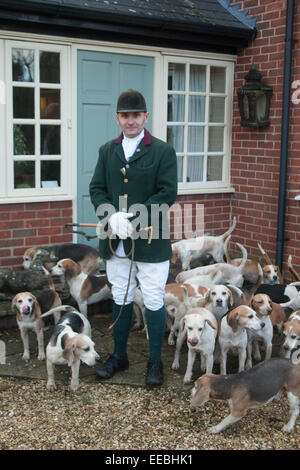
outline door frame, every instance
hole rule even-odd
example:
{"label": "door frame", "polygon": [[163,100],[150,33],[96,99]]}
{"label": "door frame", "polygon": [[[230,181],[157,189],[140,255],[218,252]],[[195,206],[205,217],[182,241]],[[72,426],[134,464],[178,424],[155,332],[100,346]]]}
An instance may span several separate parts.
{"label": "door frame", "polygon": [[[163,73],[163,57],[160,52],[118,47],[81,45],[74,44],[71,51],[72,63],[72,79],[73,83],[72,90],[72,147],[72,161],[74,161],[72,175],[72,192],[74,196],[72,207],[73,217],[73,223],[77,223],[78,200],[77,173],[78,152],[77,137],[77,130],[78,122],[77,115],[78,95],[77,91],[78,83],[77,79],[78,65],[77,55],[79,50],[89,52],[93,52],[130,55],[135,56],[151,57],[154,61],[153,86],[152,115],[156,119],[152,119],[152,134],[159,138],[164,138],[163,129],[161,118],[163,114],[163,92],[162,87],[158,85],[162,83]],[[77,243],[77,235],[73,234],[73,242]]]}

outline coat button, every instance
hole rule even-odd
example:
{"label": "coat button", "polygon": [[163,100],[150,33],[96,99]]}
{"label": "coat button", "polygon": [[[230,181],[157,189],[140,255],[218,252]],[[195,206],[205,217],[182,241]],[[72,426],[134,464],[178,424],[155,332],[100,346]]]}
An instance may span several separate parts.
{"label": "coat button", "polygon": [[126,164],[126,168],[130,168],[130,165],[128,164]]}
{"label": "coat button", "polygon": [[123,196],[124,198],[128,198],[128,194],[124,194]]}
{"label": "coat button", "polygon": [[124,180],[124,183],[128,183],[128,179],[126,177]]}

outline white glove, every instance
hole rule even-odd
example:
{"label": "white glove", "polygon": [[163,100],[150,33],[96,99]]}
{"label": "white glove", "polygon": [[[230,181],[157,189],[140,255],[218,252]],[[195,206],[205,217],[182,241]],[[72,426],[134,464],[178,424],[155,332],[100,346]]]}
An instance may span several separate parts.
{"label": "white glove", "polygon": [[120,239],[125,239],[131,236],[131,235],[133,231],[133,226],[128,220],[128,218],[132,217],[134,215],[133,213],[117,212],[110,217],[108,222],[112,230],[112,233],[117,235]]}

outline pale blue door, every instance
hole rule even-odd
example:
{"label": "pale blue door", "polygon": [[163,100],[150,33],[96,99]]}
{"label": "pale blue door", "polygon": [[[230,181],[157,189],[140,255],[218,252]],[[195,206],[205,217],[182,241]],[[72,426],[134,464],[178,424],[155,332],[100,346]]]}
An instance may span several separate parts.
{"label": "pale blue door", "polygon": [[[115,116],[117,99],[120,93],[130,88],[139,90],[145,97],[150,117],[146,127],[151,133],[152,102],[153,88],[153,58],[116,54],[94,52],[78,51],[78,155],[77,170],[78,176],[77,193],[77,223],[98,223],[94,209],[90,201],[89,192],[89,185],[98,157],[98,150],[101,145],[120,134],[120,129],[117,124]],[[78,236],[78,243],[88,243],[93,246],[98,247],[98,240],[94,239],[89,242],[82,236]],[[95,229],[80,229],[91,235],[95,235]]]}

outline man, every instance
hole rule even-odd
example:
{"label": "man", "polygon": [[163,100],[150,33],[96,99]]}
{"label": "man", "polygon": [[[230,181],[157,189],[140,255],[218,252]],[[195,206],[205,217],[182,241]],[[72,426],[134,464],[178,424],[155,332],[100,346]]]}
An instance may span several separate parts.
{"label": "man", "polygon": [[[99,157],[90,186],[90,196],[98,216],[102,221],[107,208],[112,205],[114,213],[108,219],[108,225],[113,236],[112,242],[113,255],[107,239],[100,240],[100,257],[107,260],[106,267],[108,279],[112,285],[113,305],[113,320],[118,319],[114,327],[114,352],[97,372],[99,377],[105,379],[112,377],[117,372],[127,369],[129,365],[126,349],[128,336],[130,331],[133,309],[133,300],[137,277],[142,292],[146,310],[146,319],[149,337],[149,359],[147,365],[146,386],[162,385],[163,381],[163,368],[161,358],[161,352],[165,329],[166,312],[163,300],[165,286],[169,270],[169,261],[172,254],[170,238],[163,226],[166,221],[164,217],[160,217],[160,223],[151,219],[151,208],[164,204],[170,207],[175,201],[177,194],[177,163],[175,150],[164,142],[152,136],[145,128],[149,116],[144,98],[137,90],[127,90],[121,94],[118,100],[116,117],[122,132],[118,138],[107,143],[100,148]],[[142,204],[146,211],[147,219],[146,225],[152,225],[156,235],[149,245],[146,233],[134,231],[134,214],[127,211],[135,204]],[[134,260],[126,304],[118,317],[127,289],[131,260],[132,237],[134,240]]]}

